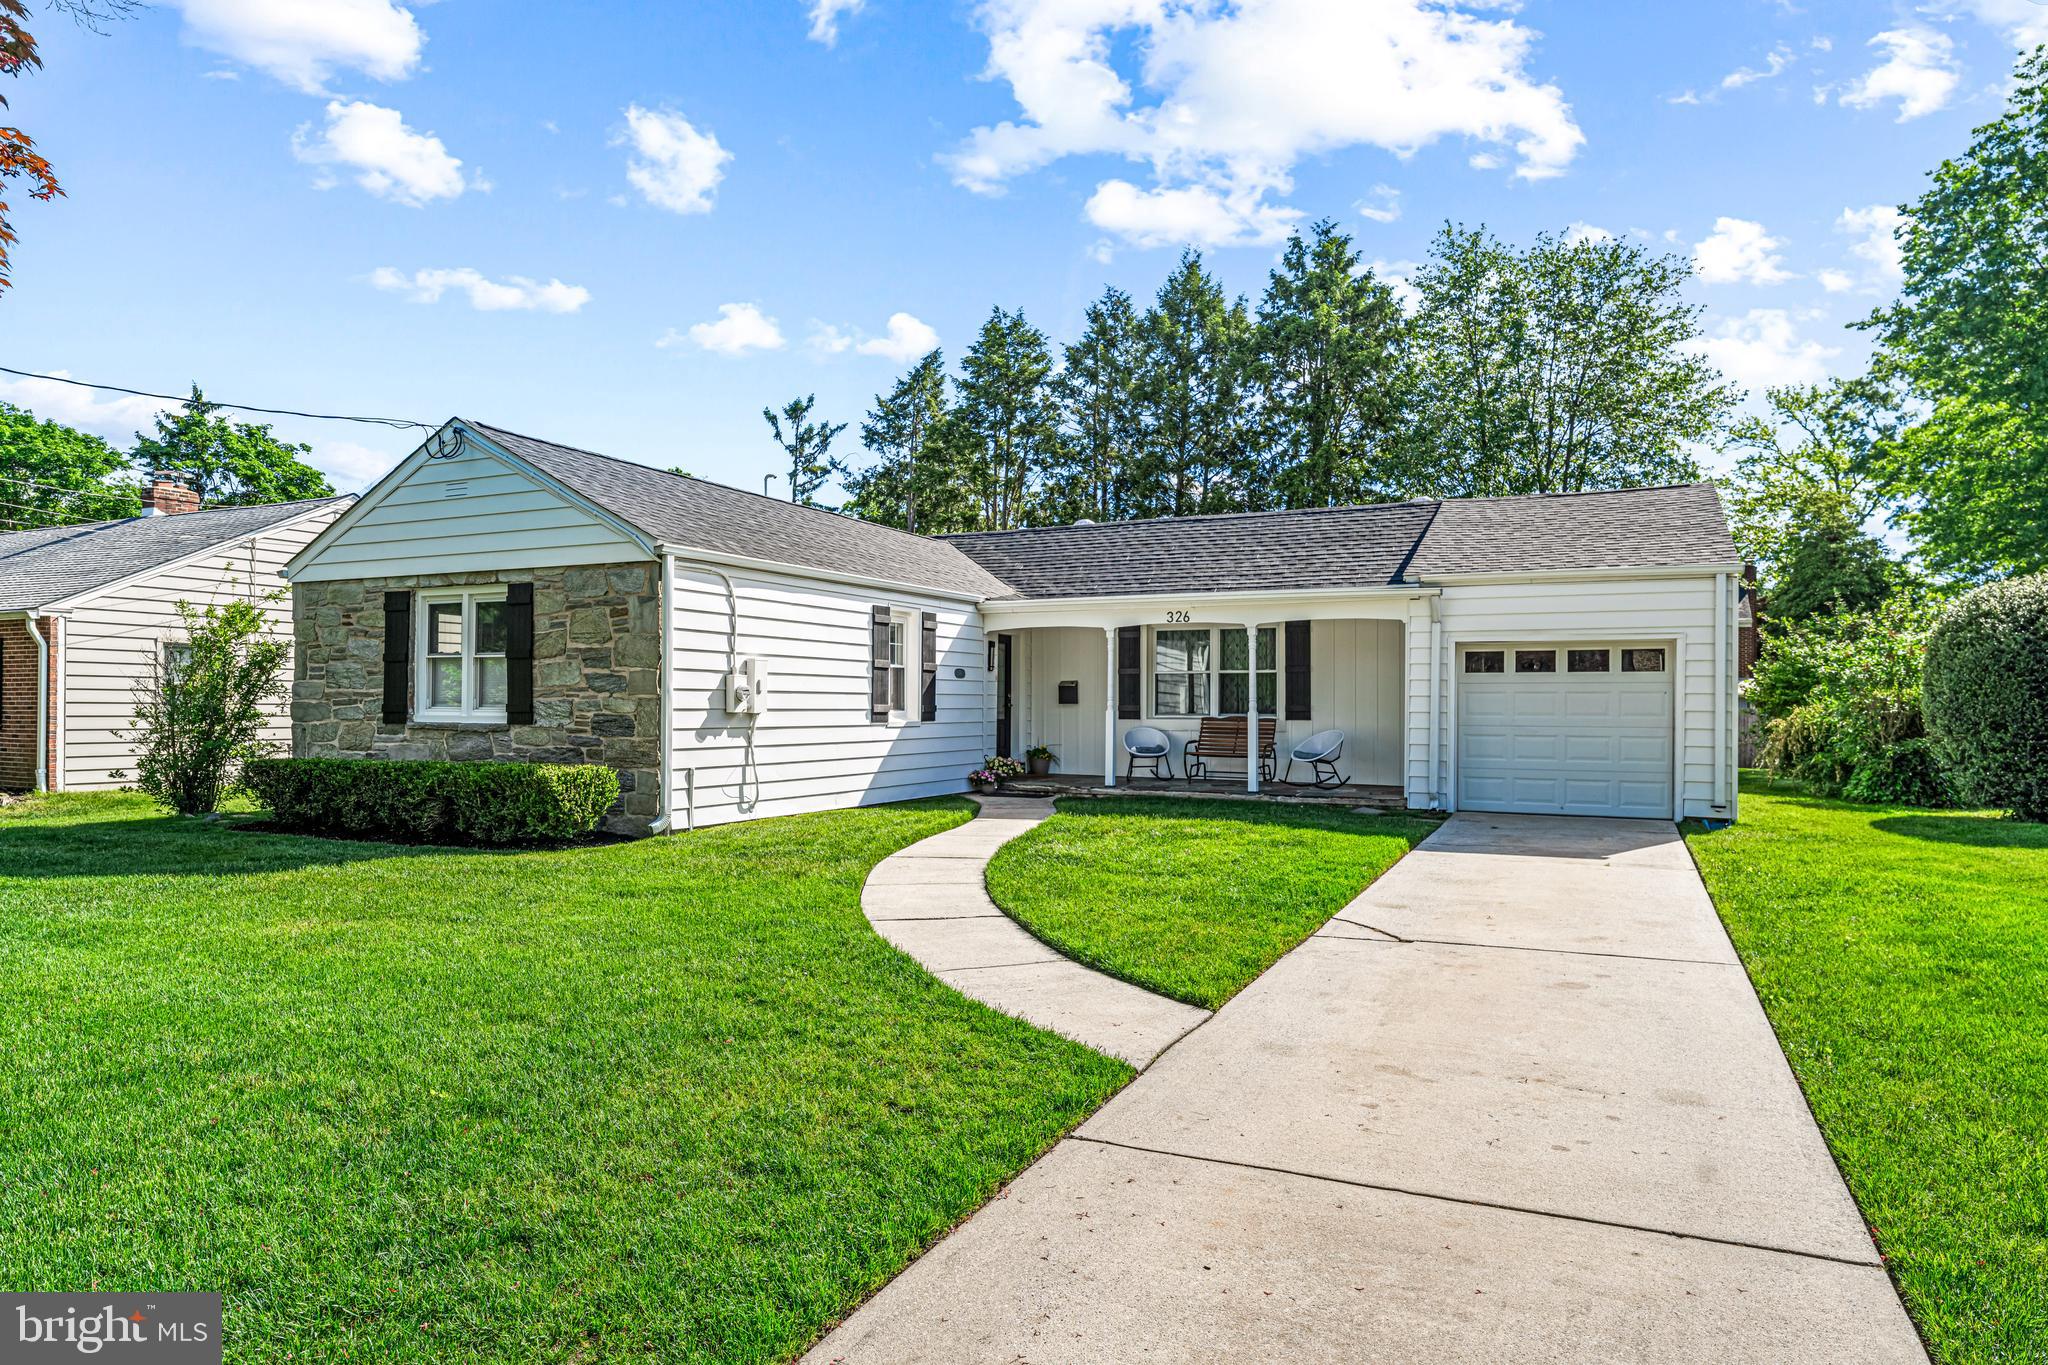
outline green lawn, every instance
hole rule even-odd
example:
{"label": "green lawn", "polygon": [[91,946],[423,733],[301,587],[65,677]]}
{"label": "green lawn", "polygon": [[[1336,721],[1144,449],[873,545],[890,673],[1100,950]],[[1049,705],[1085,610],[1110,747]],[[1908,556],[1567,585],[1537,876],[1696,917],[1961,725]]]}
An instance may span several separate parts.
{"label": "green lawn", "polygon": [[2048,1360],[2048,945],[2048,827],[1974,815],[1863,806],[1817,799],[1745,779],[1739,824],[1720,831],[1686,830],[1689,843],[1825,1134],[1918,1322],[1944,1363]]}
{"label": "green lawn", "polygon": [[159,816],[139,797],[60,796],[0,814],[0,1285],[18,1288],[224,1290],[231,1360],[777,1360],[799,1350],[1125,1083],[1129,1067],[962,999],[882,943],[857,909],[864,874],[887,853],[968,818],[969,803],[955,799],[775,820],[647,842],[551,852],[487,854],[272,836]]}
{"label": "green lawn", "polygon": [[1068,956],[1175,999],[1209,1008],[1218,1007],[1305,938],[1436,826],[1408,817],[1363,815],[1326,807],[1169,798],[1063,799],[1054,817],[1000,850],[985,878],[992,898],[1030,931]]}

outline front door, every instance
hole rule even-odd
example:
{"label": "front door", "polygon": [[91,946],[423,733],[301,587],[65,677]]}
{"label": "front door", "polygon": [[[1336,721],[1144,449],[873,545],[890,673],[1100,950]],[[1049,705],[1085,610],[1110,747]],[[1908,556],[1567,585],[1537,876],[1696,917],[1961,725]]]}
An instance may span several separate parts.
{"label": "front door", "polygon": [[1013,695],[1012,636],[1002,633],[996,641],[997,703],[996,736],[996,754],[1006,757],[1012,756],[1013,738]]}

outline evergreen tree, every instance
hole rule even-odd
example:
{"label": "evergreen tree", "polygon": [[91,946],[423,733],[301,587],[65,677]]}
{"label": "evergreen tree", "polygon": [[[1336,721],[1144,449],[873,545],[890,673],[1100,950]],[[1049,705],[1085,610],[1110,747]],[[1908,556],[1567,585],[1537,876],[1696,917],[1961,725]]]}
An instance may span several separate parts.
{"label": "evergreen tree", "polygon": [[1135,483],[1145,438],[1135,386],[1143,347],[1139,316],[1128,293],[1111,287],[1088,308],[1083,336],[1065,348],[1062,372],[1052,381],[1064,437],[1057,464],[1048,474],[1042,497],[1042,521],[1117,520],[1134,515],[1141,498]]}
{"label": "evergreen tree", "polygon": [[849,500],[844,510],[864,519],[926,534],[939,534],[976,528],[976,508],[962,477],[958,423],[949,419],[946,376],[942,353],[935,349],[915,364],[886,395],[878,395],[861,427],[863,444],[876,458],[876,463],[846,479]]}
{"label": "evergreen tree", "polygon": [[1381,499],[1405,482],[1392,466],[1403,414],[1408,326],[1392,290],[1364,267],[1349,238],[1326,219],[1313,225],[1306,240],[1298,231],[1290,239],[1260,303],[1255,332],[1262,440],[1254,453],[1260,466],[1246,479],[1247,501],[1253,506],[1332,506]]}
{"label": "evergreen tree", "polygon": [[1184,515],[1242,510],[1249,504],[1241,470],[1256,427],[1247,414],[1251,322],[1244,300],[1229,301],[1196,252],[1190,248],[1165,283],[1141,323],[1141,360],[1134,387],[1147,440],[1136,473],[1135,515]]}
{"label": "evergreen tree", "polygon": [[203,506],[267,504],[332,496],[333,490],[323,473],[299,459],[312,450],[309,445],[281,442],[272,436],[269,425],[235,422],[218,415],[221,406],[206,401],[197,384],[178,413],[158,413],[153,436],[138,435],[130,460],[146,473],[182,473],[199,492]]}
{"label": "evergreen tree", "polygon": [[1048,382],[1052,367],[1046,336],[1027,321],[1021,311],[1007,312],[995,307],[963,359],[955,412],[961,435],[967,484],[979,506],[979,525],[986,530],[1010,529],[1025,524],[1031,492],[1057,456],[1059,439],[1057,413]]}
{"label": "evergreen tree", "polygon": [[1681,300],[1690,264],[1620,240],[1566,240],[1541,233],[1527,252],[1516,252],[1483,229],[1445,227],[1433,243],[1429,261],[1414,281],[1422,297],[1415,321],[1417,395],[1409,419],[1412,454],[1406,493],[1436,496],[1570,492],[1697,479],[1688,448],[1718,429],[1736,394],[1695,351],[1700,309]]}
{"label": "evergreen tree", "polygon": [[846,423],[812,422],[810,417],[815,401],[815,394],[787,403],[779,415],[771,408],[763,407],[763,415],[789,463],[789,490],[791,502],[814,506],[813,495],[838,468],[829,453],[832,442],[845,427]]}

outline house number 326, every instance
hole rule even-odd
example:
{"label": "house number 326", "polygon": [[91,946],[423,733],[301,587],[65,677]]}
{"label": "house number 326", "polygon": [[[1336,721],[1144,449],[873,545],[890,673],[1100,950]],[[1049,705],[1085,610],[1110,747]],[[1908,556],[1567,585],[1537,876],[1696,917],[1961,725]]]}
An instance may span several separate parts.
{"label": "house number 326", "polygon": [[1166,621],[1170,624],[1187,624],[1192,618],[1188,611],[1175,610],[1166,612]]}

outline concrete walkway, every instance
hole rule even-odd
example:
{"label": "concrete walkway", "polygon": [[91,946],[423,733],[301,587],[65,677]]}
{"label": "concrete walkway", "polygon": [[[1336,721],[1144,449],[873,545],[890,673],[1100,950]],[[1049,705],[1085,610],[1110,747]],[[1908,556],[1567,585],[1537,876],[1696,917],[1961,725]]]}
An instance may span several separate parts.
{"label": "concrete walkway", "polygon": [[1210,1012],[1161,997],[1068,960],[1017,925],[990,900],[984,886],[984,870],[998,848],[1050,817],[1053,801],[992,795],[975,797],[982,810],[975,820],[914,844],[877,864],[865,885],[861,904],[875,930],[956,990],[988,1005],[1142,1067],[1190,1029],[1208,1018]]}
{"label": "concrete walkway", "polygon": [[894,1281],[811,1354],[816,1362],[1469,1361],[1925,1362],[1925,1357],[1674,827],[1651,822],[1459,815],[1152,1067],[994,1201]]}

